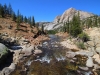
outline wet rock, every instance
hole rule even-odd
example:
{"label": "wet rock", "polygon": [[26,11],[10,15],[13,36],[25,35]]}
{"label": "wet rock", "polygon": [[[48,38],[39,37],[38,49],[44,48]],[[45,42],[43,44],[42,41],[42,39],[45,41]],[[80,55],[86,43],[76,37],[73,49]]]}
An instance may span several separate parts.
{"label": "wet rock", "polygon": [[34,48],[34,46],[30,45],[32,46],[24,46],[21,52],[24,53],[24,56],[28,56],[32,54],[33,54]]}
{"label": "wet rock", "polygon": [[80,55],[78,54],[89,57],[92,56],[93,56],[93,52],[81,50],[81,51],[76,52],[75,51],[76,55]]}
{"label": "wet rock", "polygon": [[93,61],[92,57],[88,57],[88,60],[86,62],[86,66],[89,67],[93,67],[94,64]]}
{"label": "wet rock", "polygon": [[83,67],[79,66],[79,69],[86,71],[90,70],[89,69],[88,67]]}
{"label": "wet rock", "polygon": [[21,52],[21,50],[15,50],[14,53],[13,58],[13,62],[16,63],[19,61],[19,57],[21,56],[19,56]]}
{"label": "wet rock", "polygon": [[17,66],[13,63],[10,63],[12,64],[8,67],[5,67],[0,73],[0,75],[10,75],[10,73],[14,71],[16,67]]}
{"label": "wet rock", "polygon": [[16,67],[17,66],[13,63],[10,63],[12,64],[8,67],[11,69],[15,69]]}
{"label": "wet rock", "polygon": [[40,50],[36,50],[35,49],[34,54],[39,54],[43,52]]}
{"label": "wet rock", "polygon": [[71,58],[75,57],[76,53],[75,55],[75,52],[67,52],[66,55],[66,57]]}
{"label": "wet rock", "polygon": [[6,67],[1,71],[0,75],[11,75],[9,74],[15,70],[13,69],[11,69],[7,67]]}

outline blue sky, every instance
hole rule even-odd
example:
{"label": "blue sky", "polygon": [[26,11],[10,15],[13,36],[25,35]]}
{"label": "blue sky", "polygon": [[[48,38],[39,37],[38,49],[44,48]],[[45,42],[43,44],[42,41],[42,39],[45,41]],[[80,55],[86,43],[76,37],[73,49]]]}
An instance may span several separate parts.
{"label": "blue sky", "polygon": [[29,16],[33,16],[35,17],[35,21],[49,21],[49,22],[54,20],[54,19],[57,15],[61,15],[64,11],[71,7],[75,8],[76,9],[85,11],[93,13],[100,15],[100,0],[0,0],[1,5],[2,4],[6,4],[4,3],[9,4],[9,2],[16,13],[18,9],[19,9],[22,14],[28,17]]}

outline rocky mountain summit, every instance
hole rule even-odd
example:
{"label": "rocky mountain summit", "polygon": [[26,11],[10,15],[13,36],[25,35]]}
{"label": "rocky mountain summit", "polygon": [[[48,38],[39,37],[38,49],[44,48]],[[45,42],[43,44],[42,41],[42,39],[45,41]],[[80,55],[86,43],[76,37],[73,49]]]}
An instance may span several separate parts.
{"label": "rocky mountain summit", "polygon": [[94,16],[94,14],[87,12],[79,10],[75,10],[77,9],[70,7],[72,8],[70,8],[63,13],[63,14],[56,17],[53,22],[44,24],[45,28],[45,29],[50,30],[55,29],[63,25],[63,23],[68,21],[68,18],[70,22],[71,21],[74,15],[78,15],[78,12],[81,20],[82,20],[87,18],[91,16]]}

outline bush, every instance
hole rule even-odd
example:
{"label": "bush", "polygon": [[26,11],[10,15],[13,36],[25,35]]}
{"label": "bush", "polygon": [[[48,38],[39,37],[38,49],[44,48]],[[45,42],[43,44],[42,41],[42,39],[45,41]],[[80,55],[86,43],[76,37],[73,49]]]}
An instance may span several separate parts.
{"label": "bush", "polygon": [[86,33],[82,33],[77,36],[84,42],[86,42],[90,40],[90,38]]}
{"label": "bush", "polygon": [[56,34],[57,32],[57,30],[48,30],[47,33],[50,34]]}
{"label": "bush", "polygon": [[79,42],[78,44],[77,42],[77,46],[81,49],[85,49],[84,43],[83,42]]}

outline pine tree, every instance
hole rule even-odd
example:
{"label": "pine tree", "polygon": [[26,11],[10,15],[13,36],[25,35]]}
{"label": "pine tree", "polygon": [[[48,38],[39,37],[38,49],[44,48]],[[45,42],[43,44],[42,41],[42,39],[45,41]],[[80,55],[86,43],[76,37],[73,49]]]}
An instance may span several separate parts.
{"label": "pine tree", "polygon": [[87,18],[86,23],[86,28],[88,28],[92,27],[92,19],[91,18]]}
{"label": "pine tree", "polygon": [[13,21],[16,21],[16,15],[14,11],[11,16]]}
{"label": "pine tree", "polygon": [[27,17],[25,15],[24,20],[24,22],[27,23],[28,21],[27,22]]}
{"label": "pine tree", "polygon": [[22,23],[23,22],[23,18],[21,17],[23,17],[20,13],[19,15],[19,22]]}
{"label": "pine tree", "polygon": [[2,5],[0,3],[0,17],[4,17],[4,9]]}
{"label": "pine tree", "polygon": [[35,23],[34,16],[32,16],[32,26],[35,26]]}
{"label": "pine tree", "polygon": [[67,27],[67,31],[70,35],[70,25],[69,18],[68,16],[68,22],[66,23],[67,25],[66,29]]}
{"label": "pine tree", "polygon": [[99,16],[95,15],[94,18],[94,26],[97,27],[98,26],[97,21],[97,17]]}
{"label": "pine tree", "polygon": [[17,16],[17,29],[19,29],[20,21],[20,13],[18,9]]}
{"label": "pine tree", "polygon": [[42,23],[41,30],[43,34],[44,31],[44,27]]}
{"label": "pine tree", "polygon": [[71,23],[71,28],[70,33],[73,37],[77,37],[81,32],[82,34],[82,28],[80,26],[80,20],[79,13],[78,15],[74,15],[72,20]]}
{"label": "pine tree", "polygon": [[4,15],[6,16],[8,13],[7,9],[7,5],[5,3],[4,6]]}
{"label": "pine tree", "polygon": [[31,15],[28,19],[28,25],[29,23],[31,28],[32,28],[31,17]]}
{"label": "pine tree", "polygon": [[100,28],[100,15],[98,18],[98,25]]}
{"label": "pine tree", "polygon": [[21,15],[21,22],[23,22],[23,15]]}
{"label": "pine tree", "polygon": [[38,31],[39,29],[39,23],[36,23],[35,26],[37,29]]}
{"label": "pine tree", "polygon": [[12,7],[10,3],[8,7],[8,12],[10,16],[11,16],[11,15],[13,11],[12,12]]}
{"label": "pine tree", "polygon": [[64,23],[63,28],[63,32],[67,32],[67,23]]}

